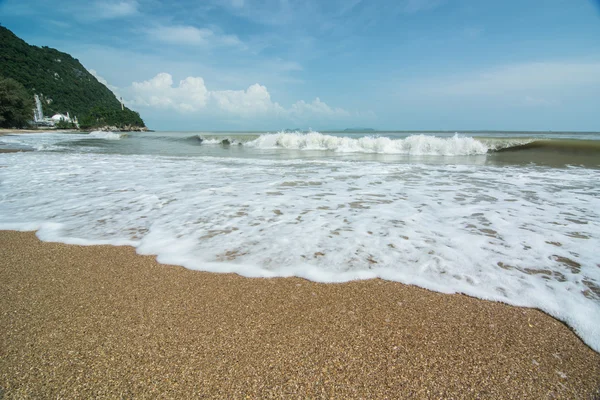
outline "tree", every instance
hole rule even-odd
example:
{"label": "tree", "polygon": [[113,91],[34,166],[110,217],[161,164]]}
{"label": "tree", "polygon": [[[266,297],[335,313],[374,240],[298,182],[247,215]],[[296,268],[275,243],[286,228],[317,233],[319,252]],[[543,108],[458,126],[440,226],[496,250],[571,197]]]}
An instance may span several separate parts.
{"label": "tree", "polygon": [[138,113],[127,108],[123,110],[99,106],[95,106],[87,113],[81,116],[79,120],[80,128],[85,129],[90,129],[105,126],[115,126],[119,128],[135,126],[144,126],[144,123]]}
{"label": "tree", "polygon": [[[121,111],[121,103],[110,90],[96,79],[79,61],[68,54],[48,47],[31,46],[7,29],[0,26],[0,74],[4,77],[14,79],[25,87],[32,99],[34,94],[38,94],[42,102],[43,110],[45,115],[64,114],[68,112],[72,115],[89,121],[92,126],[101,126],[106,125],[143,127],[145,124],[138,114],[127,108]],[[103,112],[97,113],[93,108],[99,108]]]}
{"label": "tree", "polygon": [[63,119],[62,119],[56,123],[55,127],[58,129],[74,129],[75,127],[74,123]]}
{"label": "tree", "polygon": [[9,128],[22,128],[27,127],[32,119],[34,105],[32,97],[27,92],[23,85],[12,78],[0,78],[0,127]]}

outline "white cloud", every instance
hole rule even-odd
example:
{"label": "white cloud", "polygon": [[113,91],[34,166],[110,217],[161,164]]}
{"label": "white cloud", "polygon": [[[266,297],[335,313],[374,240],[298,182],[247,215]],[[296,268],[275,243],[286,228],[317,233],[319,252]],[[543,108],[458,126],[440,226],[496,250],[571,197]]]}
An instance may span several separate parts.
{"label": "white cloud", "polygon": [[133,0],[124,0],[122,1],[97,1],[95,4],[95,9],[96,13],[94,14],[96,18],[105,19],[112,19],[125,17],[137,14],[138,12],[138,5],[137,1]]}
{"label": "white cloud", "polygon": [[345,117],[350,116],[349,112],[343,109],[339,108],[333,108],[323,102],[318,97],[311,103],[306,103],[305,101],[301,100],[297,102],[292,105],[289,111],[292,114],[296,116],[311,115],[334,116],[340,116]]}
{"label": "white cloud", "polygon": [[202,78],[196,77],[189,77],[179,82],[177,87],[173,87],[173,80],[171,75],[167,73],[160,73],[149,80],[141,82],[133,82],[129,91],[132,98],[130,102],[135,105],[165,109],[174,109],[181,112],[186,112],[195,111],[204,108],[207,103],[209,94]]}
{"label": "white cloud", "polygon": [[236,115],[245,116],[249,116],[257,114],[275,113],[279,113],[284,111],[282,107],[277,103],[272,102],[270,95],[266,87],[258,84],[253,84],[246,90],[233,90],[217,91],[211,92],[211,96],[220,110]]}
{"label": "white cloud", "polygon": [[166,26],[162,25],[146,30],[146,33],[154,40],[162,42],[180,45],[213,46],[241,46],[242,43],[237,36],[220,34],[210,29],[202,28],[202,29],[187,25],[182,25]]}
{"label": "white cloud", "polygon": [[175,85],[172,76],[167,73],[160,73],[154,77],[146,81],[132,83],[131,87],[123,89],[126,93],[129,99],[128,103],[134,106],[150,108],[161,110],[173,110],[183,113],[191,113],[200,112],[246,118],[252,118],[262,116],[270,117],[307,118],[316,118],[325,119],[330,118],[349,117],[350,113],[343,109],[330,106],[318,98],[308,103],[302,100],[295,103],[289,108],[284,108],[278,103],[273,101],[267,88],[257,83],[250,86],[244,90],[208,90],[202,77],[188,77]]}

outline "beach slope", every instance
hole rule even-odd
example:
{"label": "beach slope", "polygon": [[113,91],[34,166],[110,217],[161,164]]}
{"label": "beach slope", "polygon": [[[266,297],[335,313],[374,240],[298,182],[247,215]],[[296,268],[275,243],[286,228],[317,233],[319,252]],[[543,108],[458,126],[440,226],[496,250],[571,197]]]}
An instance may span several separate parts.
{"label": "beach slope", "polygon": [[1,231],[0,242],[0,398],[142,398],[146,397],[177,398],[207,397],[220,398],[318,397],[339,398],[475,398],[592,398],[600,384],[600,357],[562,323],[536,310],[513,307],[459,295],[445,295],[393,282],[374,280],[335,284],[319,284],[296,278],[249,279],[234,275],[197,272],[157,263],[153,257],[140,256],[130,247],[93,246],[87,247],[40,242],[33,233]]}

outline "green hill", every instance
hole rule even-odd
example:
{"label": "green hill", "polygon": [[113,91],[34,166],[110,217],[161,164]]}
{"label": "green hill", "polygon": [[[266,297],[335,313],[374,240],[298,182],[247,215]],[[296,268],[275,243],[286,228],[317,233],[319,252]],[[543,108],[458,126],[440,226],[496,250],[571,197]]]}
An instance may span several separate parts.
{"label": "green hill", "polygon": [[35,94],[43,95],[43,111],[45,116],[51,116],[56,113],[65,114],[69,112],[71,116],[77,116],[82,128],[90,128],[109,125],[120,128],[133,127],[144,127],[145,125],[138,113],[127,108],[122,111],[120,102],[110,90],[87,71],[78,60],[67,54],[51,48],[31,46],[4,27],[0,26],[0,77],[11,78],[22,84],[31,96]]}

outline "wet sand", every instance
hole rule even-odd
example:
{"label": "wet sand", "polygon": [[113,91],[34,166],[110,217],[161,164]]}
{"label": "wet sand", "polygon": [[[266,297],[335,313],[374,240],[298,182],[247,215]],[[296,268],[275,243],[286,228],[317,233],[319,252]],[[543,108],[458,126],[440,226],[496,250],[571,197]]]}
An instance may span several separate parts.
{"label": "wet sand", "polygon": [[33,233],[0,231],[0,398],[199,398],[309,398],[593,398],[600,386],[600,355],[589,348],[563,324],[537,310],[518,308],[458,295],[445,295],[398,283],[374,280],[337,284],[319,284],[296,278],[250,279],[230,274],[211,274],[158,264],[153,257],[136,255],[131,247],[92,246],[88,247],[39,242]]}

